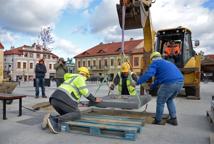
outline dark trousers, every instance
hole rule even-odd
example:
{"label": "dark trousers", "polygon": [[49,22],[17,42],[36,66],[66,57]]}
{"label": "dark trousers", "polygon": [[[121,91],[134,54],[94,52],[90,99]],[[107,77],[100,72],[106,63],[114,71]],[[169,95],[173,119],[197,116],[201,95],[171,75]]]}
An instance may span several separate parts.
{"label": "dark trousers", "polygon": [[43,78],[36,78],[35,83],[35,88],[37,98],[39,95],[39,87],[41,87],[42,92],[42,96],[45,96],[45,79]]}
{"label": "dark trousers", "polygon": [[80,116],[80,112],[78,108],[78,104],[70,98],[63,92],[57,90],[57,91],[54,92],[50,98],[50,103],[53,107],[60,115],[58,116],[58,120],[61,122],[67,122],[65,121],[80,119],[81,115]]}
{"label": "dark trousers", "polygon": [[55,78],[56,84],[58,88],[64,81],[64,78]]}

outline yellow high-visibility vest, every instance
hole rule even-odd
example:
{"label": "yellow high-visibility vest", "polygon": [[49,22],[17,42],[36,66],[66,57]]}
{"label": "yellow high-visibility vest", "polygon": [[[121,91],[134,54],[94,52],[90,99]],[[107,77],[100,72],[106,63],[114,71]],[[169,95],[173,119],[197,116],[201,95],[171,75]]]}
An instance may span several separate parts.
{"label": "yellow high-visibility vest", "polygon": [[[126,81],[127,87],[128,90],[130,95],[135,96],[136,96],[136,92],[135,87],[134,88],[131,84],[131,82],[135,80],[132,79],[132,73],[133,75],[132,71],[131,74],[130,72]],[[118,72],[118,73],[120,80],[118,86],[118,90],[121,95],[122,89],[122,81],[121,72]]]}
{"label": "yellow high-visibility vest", "polygon": [[64,80],[66,80],[57,88],[62,91],[63,91],[73,100],[77,102],[79,102],[82,95],[85,97],[87,97],[91,94],[90,93],[87,87],[86,86],[86,78],[83,76],[79,74],[66,73],[64,76]]}

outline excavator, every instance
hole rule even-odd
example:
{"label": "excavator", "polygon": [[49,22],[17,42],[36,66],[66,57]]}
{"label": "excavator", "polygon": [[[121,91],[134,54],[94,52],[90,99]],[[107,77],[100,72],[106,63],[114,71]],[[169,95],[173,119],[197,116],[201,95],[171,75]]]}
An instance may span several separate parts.
{"label": "excavator", "polygon": [[[156,1],[150,0],[120,0],[119,4],[116,5],[120,26],[123,30],[127,30],[143,28],[144,42],[144,52],[142,62],[142,66],[141,70],[142,72],[146,70],[150,62],[150,55],[153,51],[157,51],[161,53],[162,57],[172,62],[180,69],[184,76],[184,83],[185,95],[190,99],[200,99],[200,87],[201,59],[200,55],[197,55],[193,48],[199,46],[199,40],[192,41],[191,36],[191,31],[187,28],[180,26],[176,28],[166,29],[160,30],[156,32],[153,29],[151,18],[150,9],[152,5]],[[192,45],[194,41],[194,46]]]}

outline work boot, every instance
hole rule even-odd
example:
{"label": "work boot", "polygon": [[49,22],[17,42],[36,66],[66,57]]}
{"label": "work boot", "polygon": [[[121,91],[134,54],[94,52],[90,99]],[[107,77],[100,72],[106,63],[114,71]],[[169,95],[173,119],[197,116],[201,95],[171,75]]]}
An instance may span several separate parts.
{"label": "work boot", "polygon": [[47,121],[48,126],[50,130],[52,133],[57,134],[60,132],[60,126],[58,122],[58,118],[54,117],[50,115],[50,116]]}
{"label": "work boot", "polygon": [[47,98],[47,96],[45,95],[43,95],[42,98]]}
{"label": "work boot", "polygon": [[168,123],[172,125],[177,126],[178,125],[177,118],[171,118],[167,120],[167,124]]}
{"label": "work boot", "polygon": [[48,118],[50,117],[50,113],[49,113],[45,115],[41,124],[42,129],[43,129],[47,128],[48,124]]}
{"label": "work boot", "polygon": [[155,118],[153,122],[151,123],[153,124],[159,125],[163,125],[163,124],[161,121],[157,121]]}
{"label": "work boot", "polygon": [[35,96],[36,99],[40,97],[39,96]]}

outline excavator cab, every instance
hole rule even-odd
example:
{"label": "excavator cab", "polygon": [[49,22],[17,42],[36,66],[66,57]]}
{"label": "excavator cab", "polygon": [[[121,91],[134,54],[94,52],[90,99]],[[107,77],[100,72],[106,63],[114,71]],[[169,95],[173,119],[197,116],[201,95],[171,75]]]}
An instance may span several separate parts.
{"label": "excavator cab", "polygon": [[[201,59],[199,55],[197,55],[193,48],[193,47],[191,36],[191,32],[189,29],[182,27],[178,27],[178,28],[162,30],[159,30],[156,35],[157,39],[156,40],[155,50],[161,53],[164,59],[166,59],[172,62],[180,69],[184,76],[184,84],[185,92],[187,97],[193,99],[200,99],[200,73]],[[199,41],[195,41],[195,45],[193,46],[198,46],[199,45]]]}
{"label": "excavator cab", "polygon": [[196,54],[193,48],[192,44],[191,35],[191,31],[187,29],[182,27],[179,27],[174,29],[160,30],[158,31],[156,37],[157,37],[156,41],[156,45],[155,49],[161,53],[163,57],[164,58],[174,63],[180,68],[184,67],[187,62]]}

